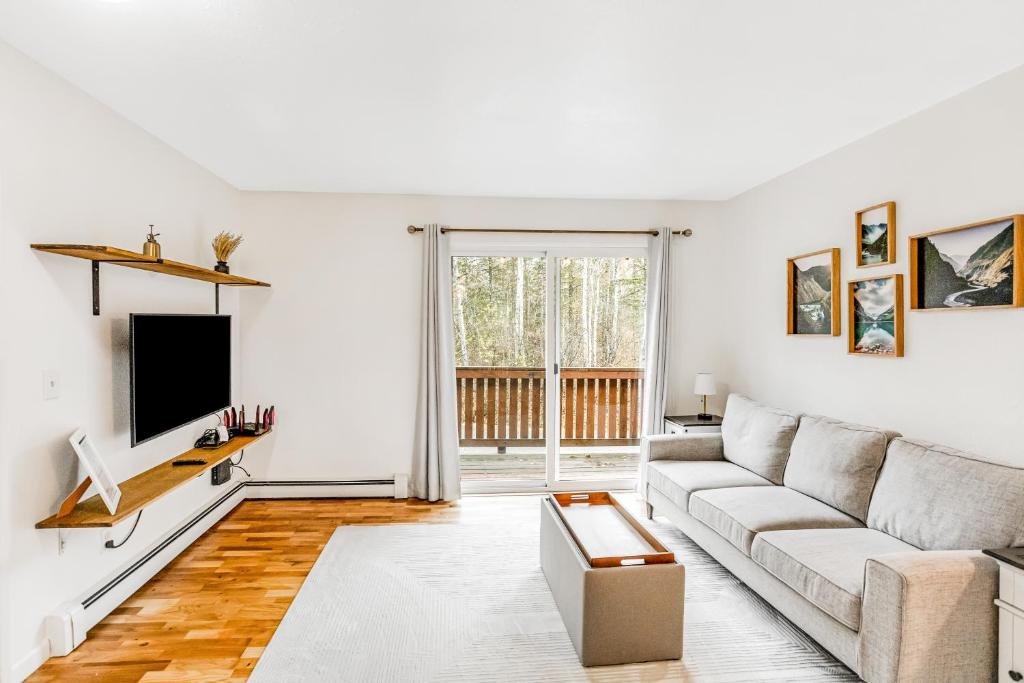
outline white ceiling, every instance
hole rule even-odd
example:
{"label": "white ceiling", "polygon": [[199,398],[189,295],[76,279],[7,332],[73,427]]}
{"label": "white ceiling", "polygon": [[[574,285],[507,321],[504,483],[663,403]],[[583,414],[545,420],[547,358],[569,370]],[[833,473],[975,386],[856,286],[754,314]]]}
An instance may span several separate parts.
{"label": "white ceiling", "polygon": [[0,0],[0,37],[236,186],[244,189],[553,197],[725,199],[1024,62],[1024,1],[1003,0],[427,0]]}

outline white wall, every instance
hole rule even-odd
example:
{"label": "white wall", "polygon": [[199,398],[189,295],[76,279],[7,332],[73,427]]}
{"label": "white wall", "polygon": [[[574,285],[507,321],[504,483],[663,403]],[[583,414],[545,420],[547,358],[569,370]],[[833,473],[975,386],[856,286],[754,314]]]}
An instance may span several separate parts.
{"label": "white wall", "polygon": [[[907,358],[888,360],[847,356],[845,339],[789,339],[785,334],[785,257],[825,247],[842,247],[844,280],[860,275],[853,265],[853,211],[889,198],[898,202],[899,264],[870,273],[906,272],[906,235],[1023,210],[1018,152],[1024,145],[1018,112],[1024,110],[1024,70],[1015,71],[725,203],[544,200],[239,192],[6,46],[0,46],[0,302],[3,306],[0,409],[0,561],[0,661],[3,673],[41,653],[43,616],[82,592],[216,494],[200,480],[147,509],[137,534],[122,551],[104,551],[101,531],[68,531],[65,554],[59,555],[57,532],[32,528],[72,486],[74,458],[64,439],[78,425],[90,428],[117,477],[124,479],[189,446],[199,427],[186,428],[135,449],[128,449],[121,329],[129,311],[200,312],[213,310],[210,285],[108,266],[103,268],[103,316],[91,316],[88,263],[30,251],[33,241],[104,242],[138,249],[147,223],[157,223],[166,255],[200,263],[210,262],[208,240],[218,229],[241,229],[247,237],[232,267],[271,282],[273,289],[224,293],[222,310],[236,314],[236,396],[240,402],[278,405],[281,427],[272,444],[249,453],[256,476],[278,479],[359,479],[410,471],[419,321],[421,238],[406,234],[405,225],[432,222],[461,226],[626,228],[669,225],[693,227],[696,236],[676,241],[674,352],[670,378],[669,412],[694,412],[693,372],[715,371],[722,391],[736,389],[773,404],[887,426],[1021,465],[1024,430],[1024,363],[1020,360],[1024,310],[907,314]],[[42,374],[47,368],[59,372],[63,390],[58,400],[42,401]]]}
{"label": "white wall", "polygon": [[[112,266],[101,266],[102,316],[92,317],[89,262],[31,251],[30,242],[106,243],[139,250],[148,223],[156,223],[166,257],[199,263],[210,263],[209,239],[220,229],[242,229],[247,239],[232,263],[234,270],[273,282],[272,290],[222,291],[222,312],[235,314],[235,401],[278,405],[282,426],[271,443],[246,454],[255,476],[279,479],[361,479],[410,471],[418,335],[421,239],[405,233],[406,224],[438,221],[458,225],[481,225],[626,228],[668,225],[694,227],[694,238],[677,238],[679,302],[674,332],[680,353],[674,359],[672,375],[685,378],[669,394],[673,410],[692,412],[697,402],[687,391],[695,370],[720,370],[722,348],[706,328],[687,323],[717,309],[719,302],[702,294],[700,283],[712,282],[725,251],[715,203],[526,200],[256,193],[240,193],[6,45],[0,43],[0,301],[4,308],[0,363],[0,525],[0,678],[27,671],[47,655],[42,620],[61,603],[77,597],[221,492],[200,479],[147,508],[135,535],[122,550],[105,550],[103,530],[39,531],[33,524],[51,513],[75,483],[76,462],[65,438],[79,425],[88,428],[116,477],[123,480],[189,447],[203,425],[192,425],[131,450],[129,446],[124,333],[128,312],[213,312],[211,285]],[[43,372],[58,372],[62,395],[51,402],[42,399]],[[118,540],[128,531],[130,520],[113,531]]]}
{"label": "white wall", "polygon": [[[986,83],[729,201],[730,265],[726,272],[731,283],[730,304],[712,327],[728,330],[729,355],[734,363],[730,378],[735,388],[775,405],[893,428],[907,434],[978,452],[981,457],[1024,465],[1024,310],[906,312],[906,356],[898,360],[847,355],[846,280],[908,271],[907,235],[1024,211],[1024,168],[1019,155],[1024,146],[1020,112],[1024,110],[1024,67]],[[829,247],[842,248],[844,336],[833,338],[790,338],[785,335],[786,282],[783,274],[786,257]],[[855,266],[854,211],[888,199],[897,202],[897,265],[858,270]]]}
{"label": "white wall", "polygon": [[[156,223],[166,257],[201,263],[213,261],[208,241],[221,228],[239,228],[239,192],[6,45],[0,42],[0,303],[3,307],[0,412],[0,540],[4,550],[0,634],[3,680],[45,653],[43,619],[55,606],[80,594],[217,494],[204,479],[192,483],[146,510],[134,538],[121,550],[105,550],[102,530],[67,531],[64,555],[58,554],[58,531],[36,531],[32,525],[56,511],[56,503],[74,485],[75,457],[66,440],[75,427],[88,427],[116,477],[122,480],[189,447],[201,425],[183,429],[131,450],[126,416],[127,375],[121,351],[128,312],[213,312],[213,288],[208,284],[110,266],[101,267],[102,316],[91,316],[90,262],[30,251],[30,242],[106,243],[141,250],[147,223]],[[61,395],[57,400],[43,401],[42,376],[47,368],[60,373]],[[223,311],[237,311],[238,292],[228,291],[222,298]],[[126,533],[131,521],[113,530],[118,540]]]}
{"label": "white wall", "polygon": [[693,238],[676,238],[678,306],[674,331],[678,352],[673,359],[671,408],[695,413],[696,399],[690,393],[693,373],[700,369],[717,370],[724,361],[717,336],[697,322],[722,305],[713,287],[726,244],[717,224],[719,205],[695,202],[492,199],[443,197],[274,193],[245,193],[246,257],[259,265],[259,274],[272,282],[274,289],[247,294],[242,300],[243,365],[246,369],[246,402],[276,403],[280,420],[290,428],[277,434],[275,448],[255,456],[267,460],[261,473],[273,479],[366,479],[410,471],[418,355],[422,237],[407,234],[406,225],[436,222],[457,226],[637,228],[666,225],[693,227]]}

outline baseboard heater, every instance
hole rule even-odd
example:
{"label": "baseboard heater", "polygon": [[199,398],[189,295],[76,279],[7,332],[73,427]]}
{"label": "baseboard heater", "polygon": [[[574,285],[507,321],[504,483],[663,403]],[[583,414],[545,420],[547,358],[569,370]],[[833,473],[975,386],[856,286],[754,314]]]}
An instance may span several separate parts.
{"label": "baseboard heater", "polygon": [[172,532],[128,567],[95,592],[87,597],[82,602],[82,607],[87,609],[145,565],[173,543],[199,524],[237,493],[246,487],[246,483],[242,482],[183,525]]}
{"label": "baseboard heater", "polygon": [[239,503],[248,498],[285,498],[306,497],[327,498],[370,497],[407,498],[407,475],[396,475],[394,479],[315,481],[240,481],[201,511],[168,533],[128,565],[82,598],[62,604],[47,620],[46,626],[50,656],[66,656],[85,640],[87,632],[176,557]]}
{"label": "baseboard heater", "polygon": [[300,480],[290,481],[286,480],[260,481],[253,480],[245,482],[243,485],[247,487],[320,487],[331,486],[335,487],[340,486],[371,486],[378,485],[393,486],[397,483],[395,479],[377,479],[375,480],[349,480],[327,481],[314,481]]}

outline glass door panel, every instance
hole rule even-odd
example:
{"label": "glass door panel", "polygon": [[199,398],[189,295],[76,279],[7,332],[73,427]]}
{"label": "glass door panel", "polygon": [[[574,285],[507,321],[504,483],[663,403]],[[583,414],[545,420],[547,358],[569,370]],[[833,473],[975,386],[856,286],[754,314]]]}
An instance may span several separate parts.
{"label": "glass door panel", "polygon": [[456,367],[457,408],[462,481],[533,481],[543,485],[547,480],[545,350],[546,331],[547,269],[545,257],[521,256],[454,256],[452,260],[453,325]]}
{"label": "glass door panel", "polygon": [[634,257],[570,257],[558,259],[558,328],[560,403],[556,481],[620,480],[635,477],[639,456],[641,402],[643,397],[647,276],[647,259]]}

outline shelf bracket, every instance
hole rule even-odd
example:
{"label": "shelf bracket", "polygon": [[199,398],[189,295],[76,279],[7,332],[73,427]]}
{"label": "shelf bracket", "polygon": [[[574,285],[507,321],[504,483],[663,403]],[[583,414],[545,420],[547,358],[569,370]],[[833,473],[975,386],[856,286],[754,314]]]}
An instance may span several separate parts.
{"label": "shelf bracket", "polygon": [[[93,316],[100,316],[100,261],[95,259],[91,260]],[[135,263],[136,261],[128,259],[104,259],[109,263]],[[157,259],[155,263],[163,263],[163,259]]]}
{"label": "shelf bracket", "polygon": [[100,316],[100,284],[99,269],[100,265],[98,260],[92,260],[92,264],[91,268],[92,272],[92,298],[93,316]]}
{"label": "shelf bracket", "polygon": [[219,314],[220,310],[219,303],[219,283],[215,283],[215,314]]}

